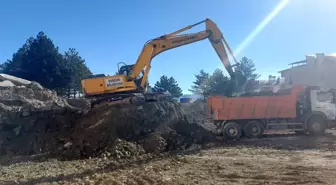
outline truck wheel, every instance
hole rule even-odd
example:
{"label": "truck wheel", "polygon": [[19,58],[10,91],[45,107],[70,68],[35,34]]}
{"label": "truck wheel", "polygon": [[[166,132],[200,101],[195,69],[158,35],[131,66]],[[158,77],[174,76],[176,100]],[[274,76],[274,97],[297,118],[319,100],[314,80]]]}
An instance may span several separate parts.
{"label": "truck wheel", "polygon": [[309,134],[315,135],[319,135],[323,134],[326,130],[326,123],[324,118],[320,116],[314,116],[308,120],[307,125],[307,130]]}
{"label": "truck wheel", "polygon": [[233,122],[228,122],[230,123],[225,124],[223,128],[223,135],[225,139],[233,140],[234,139],[238,139],[241,135],[241,129],[239,125]]}
{"label": "truck wheel", "polygon": [[260,122],[256,121],[249,121],[244,127],[244,132],[247,137],[252,138],[256,138],[262,136],[264,132],[264,127]]}

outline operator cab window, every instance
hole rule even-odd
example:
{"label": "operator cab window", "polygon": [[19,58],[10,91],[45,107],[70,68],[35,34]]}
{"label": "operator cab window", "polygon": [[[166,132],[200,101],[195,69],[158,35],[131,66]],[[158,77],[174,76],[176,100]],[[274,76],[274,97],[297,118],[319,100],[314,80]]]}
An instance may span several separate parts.
{"label": "operator cab window", "polygon": [[319,91],[321,92],[317,92],[317,101],[322,102],[333,102],[333,94],[331,92],[327,91]]}
{"label": "operator cab window", "polygon": [[125,67],[121,67],[119,73],[119,75],[123,75],[128,76],[129,74],[129,72],[127,68]]}

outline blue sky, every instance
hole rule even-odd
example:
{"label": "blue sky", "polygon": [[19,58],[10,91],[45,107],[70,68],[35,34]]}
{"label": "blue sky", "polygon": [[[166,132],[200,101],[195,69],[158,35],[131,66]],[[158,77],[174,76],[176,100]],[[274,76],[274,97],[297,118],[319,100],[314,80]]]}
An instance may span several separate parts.
{"label": "blue sky", "polygon": [[[278,0],[209,0],[205,1],[195,0],[172,0],[168,1],[146,0],[119,0],[76,1],[60,0],[56,1],[34,0],[27,1],[17,0],[1,1],[0,12],[0,20],[2,27],[0,31],[0,62],[11,58],[12,54],[31,36],[35,36],[40,31],[44,31],[54,42],[62,52],[71,47],[76,48],[94,73],[114,74],[117,69],[117,62],[124,62],[130,64],[135,62],[144,44],[148,40],[164,34],[169,33],[188,25],[209,18],[216,22],[232,48],[237,49],[255,29],[282,1]],[[287,68],[289,63],[304,59],[306,54],[311,54],[319,52],[328,53],[336,52],[335,44],[336,22],[332,20],[336,15],[336,0],[290,0],[281,11],[257,34],[250,41],[239,53],[238,58],[246,56],[254,60],[258,73],[262,74],[261,78],[266,79],[269,74],[278,75],[279,70]],[[150,75],[150,83],[153,84],[162,75],[174,76],[186,94],[188,89],[192,84],[195,74],[202,69],[211,72],[218,67],[224,69],[219,59],[208,41],[204,40],[200,42],[170,50],[154,58]],[[203,24],[190,31],[195,32],[205,29]]]}

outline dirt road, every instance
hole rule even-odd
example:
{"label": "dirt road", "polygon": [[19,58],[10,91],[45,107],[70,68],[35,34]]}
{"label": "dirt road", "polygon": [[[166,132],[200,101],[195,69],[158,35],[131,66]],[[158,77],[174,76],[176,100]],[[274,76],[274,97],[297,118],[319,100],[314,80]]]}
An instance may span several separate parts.
{"label": "dirt road", "polygon": [[37,156],[9,158],[2,158],[0,169],[0,184],[116,184],[116,185],[127,184],[141,185],[150,184],[252,184],[336,184],[336,179],[334,178],[336,174],[336,133],[329,133],[324,136],[316,138],[307,136],[285,135],[270,135],[258,140],[246,139],[241,141],[228,143],[219,146],[192,152],[188,154],[176,154],[165,155],[151,159],[150,155],[135,159],[138,162],[119,162],[101,158],[69,161],[60,161],[53,159],[44,159]]}

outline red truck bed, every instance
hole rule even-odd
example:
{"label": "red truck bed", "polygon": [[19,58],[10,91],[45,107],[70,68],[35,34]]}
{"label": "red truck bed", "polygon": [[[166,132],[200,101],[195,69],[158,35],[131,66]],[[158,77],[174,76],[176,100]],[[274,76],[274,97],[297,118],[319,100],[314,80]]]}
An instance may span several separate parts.
{"label": "red truck bed", "polygon": [[296,86],[292,88],[290,93],[286,95],[257,96],[247,97],[235,97],[213,96],[209,97],[207,101],[208,107],[208,113],[211,118],[215,120],[229,120],[252,119],[259,119],[282,118],[292,118],[296,117],[296,102],[298,93],[302,92],[303,88],[302,86]]}

